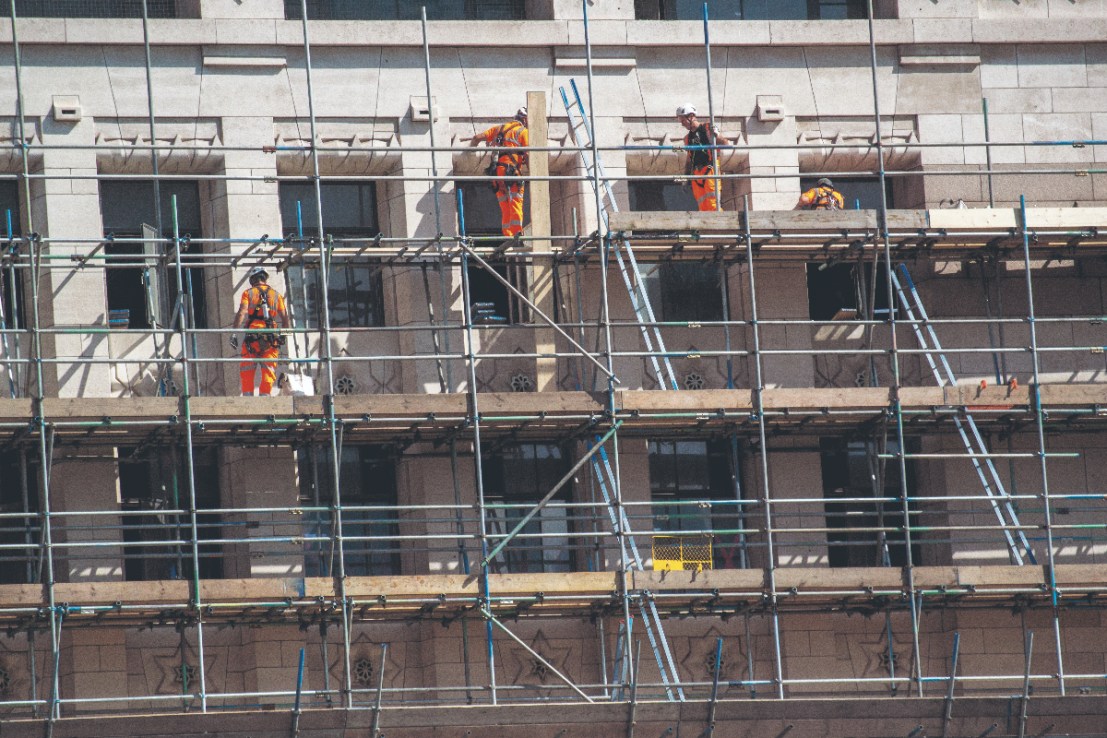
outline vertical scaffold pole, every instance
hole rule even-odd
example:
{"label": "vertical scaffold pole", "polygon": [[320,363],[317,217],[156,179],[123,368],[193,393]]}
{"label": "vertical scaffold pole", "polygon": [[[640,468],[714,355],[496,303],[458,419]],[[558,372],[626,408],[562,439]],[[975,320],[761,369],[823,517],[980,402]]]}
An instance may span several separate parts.
{"label": "vertical scaffold pole", "polygon": [[1041,496],[1043,504],[1049,580],[1055,645],[1057,658],[1057,676],[1060,696],[1065,696],[1066,690],[1060,624],[1059,595],[1056,580],[1054,537],[1052,527],[1052,513],[1045,441],[1044,414],[1041,401],[1040,359],[1029,246],[1030,237],[1025,196],[1020,194],[1020,224],[1023,248],[1025,279],[1028,303],[1028,320],[1033,376],[1033,384],[1030,390],[1037,434],[1039,463],[1042,482]]}
{"label": "vertical scaffold pole", "polygon": [[[461,257],[461,273],[463,308],[463,320],[465,336],[465,358],[468,375],[466,384],[470,402],[469,415],[473,429],[473,463],[478,505],[480,549],[481,553],[480,596],[486,629],[486,645],[489,671],[491,703],[497,705],[497,692],[495,666],[494,634],[490,599],[488,547],[486,509],[485,505],[479,403],[476,378],[476,355],[472,317],[472,298],[468,270],[468,252],[463,251]],[[466,237],[464,214],[464,196],[462,190],[456,189],[459,236],[463,241]]]}
{"label": "vertical scaffold pole", "polygon": [[[612,338],[608,284],[610,257],[612,246],[610,233],[605,231],[606,225],[603,210],[594,98],[594,81],[588,9],[589,0],[582,0],[582,17],[585,45],[589,126],[591,130],[590,143],[593,166],[592,171],[594,200],[597,222],[597,232],[601,254],[600,292],[601,302],[600,320],[605,344],[605,358],[607,373],[606,389],[608,414],[613,418],[616,409]],[[622,523],[623,516],[619,444],[617,434],[612,437],[612,496],[615,506],[613,533],[620,548],[619,575],[619,586],[626,631],[629,635],[631,622],[630,595],[627,586],[628,553]],[[630,674],[636,668],[629,637],[624,640],[624,657]],[[673,673],[672,678],[679,684],[679,676]]]}
{"label": "vertical scaffold pole", "polygon": [[711,133],[710,142],[712,147],[710,151],[712,166],[712,172],[715,182],[715,211],[721,211],[722,191],[723,180],[719,175],[718,151],[715,147],[715,133],[716,129],[713,98],[711,44],[710,40],[708,4],[705,0],[702,7],[705,55],[707,93],[708,99],[709,127]]}
{"label": "vertical scaffold pole", "polygon": [[[430,55],[427,29],[426,6],[421,7],[421,21],[425,68],[425,81],[429,119],[428,127],[431,152],[431,169],[433,180],[433,198],[435,217],[435,237],[439,258],[438,265],[443,332],[443,349],[449,354],[449,331],[448,324],[449,308],[442,235],[440,195],[440,183],[438,179],[437,160],[438,153],[435,141],[435,114],[432,95],[430,68]],[[442,393],[448,392],[452,385],[450,363],[438,358],[436,362]],[[436,354],[440,354],[439,331],[432,328],[431,336]],[[432,327],[435,322],[434,310],[428,293],[428,313]]]}
{"label": "vertical scaffold pole", "polygon": [[[766,566],[768,573],[769,594],[774,650],[774,675],[778,699],[784,699],[785,694],[783,677],[781,640],[776,579],[776,565],[772,515],[771,488],[770,490],[767,439],[763,398],[764,388],[764,372],[761,348],[753,248],[749,217],[749,200],[748,195],[744,197],[744,237],[749,280],[755,380],[752,391],[754,409],[757,415],[760,470],[766,545]],[[752,645],[747,643],[747,648],[752,649]]]}
{"label": "vertical scaffold pole", "polygon": [[[184,416],[187,463],[187,473],[192,564],[193,568],[192,587],[192,598],[196,613],[197,651],[201,708],[202,712],[207,712],[206,675],[204,665],[205,653],[203,631],[203,613],[200,582],[200,563],[196,487],[194,469],[194,451],[191,415],[189,372],[190,357],[188,340],[188,328],[186,316],[181,315],[178,324],[178,333],[181,342],[182,362],[182,388],[181,405]],[[181,259],[178,209],[176,194],[172,198],[173,250],[179,301],[185,299],[185,284]]]}
{"label": "vertical scaffold pole", "polygon": [[880,208],[878,212],[878,223],[887,273],[885,283],[888,311],[888,324],[891,349],[890,356],[892,376],[892,400],[897,432],[897,456],[900,480],[900,498],[903,520],[907,593],[909,598],[912,629],[913,663],[913,675],[918,696],[923,696],[923,687],[919,630],[919,620],[914,579],[914,564],[912,550],[912,536],[905,450],[905,443],[902,408],[899,396],[902,382],[898,347],[891,247],[887,224],[887,199],[885,157],[882,137],[873,6],[873,0],[866,0],[875,136],[875,143],[877,150],[880,197]]}
{"label": "vertical scaffold pole", "polygon": [[307,4],[307,0],[301,0],[302,28],[311,141],[312,171],[316,209],[316,226],[319,239],[321,292],[323,297],[323,307],[321,318],[320,359],[326,371],[327,391],[323,399],[330,440],[331,466],[333,486],[334,544],[338,554],[338,567],[334,574],[334,587],[340,601],[340,610],[343,626],[343,647],[344,705],[351,708],[353,700],[350,647],[350,605],[346,590],[346,578],[341,491],[341,471],[338,432],[334,404],[334,371],[330,338],[331,322],[329,299],[329,274],[330,262],[323,221],[317,125],[315,111]]}
{"label": "vertical scaffold pole", "polygon": [[[34,401],[40,462],[42,546],[45,555],[46,575],[43,585],[48,603],[51,634],[51,661],[56,665],[60,656],[60,625],[55,593],[55,569],[53,555],[50,482],[50,462],[52,450],[48,450],[46,434],[45,395],[38,280],[41,261],[39,251],[42,242],[35,237],[28,154],[25,105],[22,83],[22,59],[18,32],[16,0],[10,0],[9,4],[16,83],[17,121],[22,172],[21,177],[26,211],[24,215],[28,236],[24,241],[29,253],[32,315],[31,333],[35,383]],[[60,704],[57,700],[60,686],[60,676],[55,666],[52,676],[52,687],[55,700],[49,708],[48,717],[52,724],[60,715]]]}

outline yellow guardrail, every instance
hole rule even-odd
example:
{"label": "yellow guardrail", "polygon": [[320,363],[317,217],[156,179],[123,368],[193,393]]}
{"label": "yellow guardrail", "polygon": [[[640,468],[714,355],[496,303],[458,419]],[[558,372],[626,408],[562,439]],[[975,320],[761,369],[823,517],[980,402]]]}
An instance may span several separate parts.
{"label": "yellow guardrail", "polygon": [[699,571],[712,568],[713,558],[712,537],[707,535],[682,536],[678,535],[658,535],[653,537],[652,546],[653,570],[658,571]]}

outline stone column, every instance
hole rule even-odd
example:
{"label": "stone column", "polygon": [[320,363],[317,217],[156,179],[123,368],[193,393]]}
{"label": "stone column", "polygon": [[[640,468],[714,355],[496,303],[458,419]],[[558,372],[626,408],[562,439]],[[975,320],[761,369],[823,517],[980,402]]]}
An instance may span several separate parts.
{"label": "stone column", "polygon": [[[44,147],[36,170],[48,178],[35,181],[32,191],[31,211],[34,230],[46,238],[98,239],[103,236],[98,181],[89,177],[97,174],[96,152],[91,149],[57,149],[49,146],[93,145],[95,138],[95,122],[89,117],[77,123],[59,123],[50,118],[42,120],[41,136]],[[41,325],[45,328],[74,329],[106,327],[106,293],[104,268],[95,261],[81,269],[69,268],[72,262],[45,261],[38,286]],[[43,365],[45,388],[47,396],[74,397],[108,396],[110,388],[110,369],[108,364],[79,363]],[[42,349],[45,356],[77,361],[108,358],[108,339],[102,334],[78,333],[59,335],[42,334]],[[48,243],[41,253],[51,256],[85,254],[93,251],[93,244]]]}
{"label": "stone column", "polygon": [[[449,153],[436,153],[434,161],[441,178],[438,183],[438,223],[435,214],[435,191],[433,182],[417,179],[390,182],[387,187],[387,207],[390,230],[386,235],[397,237],[433,238],[440,231],[449,237],[456,233],[456,200],[449,174],[452,170]],[[442,306],[443,279],[437,267],[428,267],[426,283],[420,266],[400,261],[399,267],[390,271],[386,289],[391,293],[395,314],[388,317],[389,324],[398,326],[427,325],[432,317],[427,303],[433,306],[434,322],[441,323],[445,318],[457,317],[462,309],[459,271],[456,266],[444,266],[447,307]],[[399,353],[406,356],[434,355],[436,334],[439,351],[456,353],[462,350],[461,332],[417,330],[402,332],[398,337]],[[417,362],[405,361],[400,367],[403,392],[441,392],[440,363],[431,358]],[[414,121],[409,114],[399,121],[399,134],[405,145],[412,147],[430,147],[430,122]],[[398,171],[412,177],[428,177],[432,175],[432,153],[425,151],[404,151]],[[463,363],[442,361],[441,374],[447,381],[447,390],[456,391],[464,380]],[[436,104],[432,113],[436,146],[450,146],[449,119],[437,114],[438,108]],[[436,247],[431,245],[424,253],[433,253]],[[420,246],[413,243],[412,250]]]}

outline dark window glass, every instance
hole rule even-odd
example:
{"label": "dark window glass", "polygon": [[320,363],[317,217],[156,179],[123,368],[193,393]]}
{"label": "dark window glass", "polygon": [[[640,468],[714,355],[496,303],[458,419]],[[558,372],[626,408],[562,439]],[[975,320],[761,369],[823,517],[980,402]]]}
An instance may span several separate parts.
{"label": "dark window glass", "polygon": [[[709,17],[713,20],[804,20],[857,19],[867,17],[866,0],[707,0]],[[635,0],[636,19],[687,20],[702,20],[703,6],[702,0]]]}
{"label": "dark window glass", "polygon": [[[873,304],[873,319],[882,320],[888,318],[887,268],[882,262],[876,271],[877,279],[873,281],[873,264],[867,261],[862,265],[855,263],[829,263],[807,264],[807,279],[810,319],[819,321],[840,320],[857,320],[862,318],[869,304]],[[898,296],[894,304],[898,307]]]}
{"label": "dark window glass", "polygon": [[[833,180],[835,187],[843,196],[845,209],[880,209],[881,205],[879,175],[863,175],[861,176],[835,176]],[[800,181],[801,191],[804,192],[815,187],[820,175],[801,177]],[[890,210],[895,207],[893,197],[892,178],[886,178],[885,185],[887,206]]]}
{"label": "dark window glass", "polygon": [[[491,547],[496,545],[569,470],[560,446],[554,444],[534,443],[513,444],[483,458],[482,467]],[[520,532],[528,537],[515,537],[492,562],[494,570],[501,572],[523,573],[534,572],[565,572],[571,569],[568,510],[556,503],[571,500],[571,483],[561,488],[550,503],[539,512]]]}
{"label": "dark window glass", "polygon": [[[384,326],[382,263],[375,257],[363,255],[356,257],[333,257],[330,266],[327,301],[333,328]],[[376,188],[373,182],[326,182],[320,186],[324,233],[334,240],[373,238],[380,234],[376,208]],[[285,236],[305,248],[317,248],[317,211],[314,185],[307,183],[282,183],[279,188],[282,223]],[[287,268],[287,298],[296,327],[318,328],[322,323],[322,281],[317,260]],[[301,229],[308,242],[298,240]]]}
{"label": "dark window glass", "polygon": [[657,321],[715,321],[724,319],[719,268],[715,262],[681,261],[670,261],[654,264],[640,264],[646,289]]}
{"label": "dark window glass", "polygon": [[[142,0],[16,0],[16,14],[21,17],[61,17],[84,18],[142,18]],[[147,17],[152,18],[174,18],[178,17],[176,0],[147,0]],[[11,17],[10,5],[6,2],[0,5],[0,17]]]}
{"label": "dark window glass", "polygon": [[741,516],[737,501],[736,468],[732,468],[729,441],[655,440],[649,442],[649,468],[654,530],[660,532],[710,536],[713,549],[713,563],[716,568],[735,568],[739,566],[739,533]]}
{"label": "dark window glass", "polygon": [[[904,566],[907,562],[903,508],[899,499],[902,489],[898,461],[878,458],[881,453],[895,453],[899,446],[891,442],[883,452],[874,443],[861,441],[844,442],[839,439],[822,439],[821,463],[827,525],[832,530],[827,534],[829,562],[832,567],[867,566]],[[907,495],[913,498],[915,490],[913,462],[907,459]],[[917,526],[917,502],[909,503],[910,525]],[[914,563],[919,564],[920,548],[915,537],[911,549]],[[870,502],[844,501],[878,497],[885,500]]]}
{"label": "dark window glass", "polygon": [[[702,321],[723,319],[723,309],[718,266],[714,263],[669,261],[656,264],[640,264],[646,289],[656,319],[660,321]],[[662,180],[629,181],[629,201],[631,211],[696,211],[697,207],[689,187]]]}
{"label": "dark window glass", "polygon": [[[420,16],[420,7],[425,5],[428,20],[517,20],[525,18],[525,0],[428,0],[418,3],[404,2],[400,0],[307,0],[307,11],[309,19],[316,20],[418,20]],[[302,6],[300,0],[285,0],[285,19],[302,19]]]}
{"label": "dark window glass", "polygon": [[39,580],[38,552],[37,548],[40,528],[38,518],[39,503],[38,462],[35,453],[9,450],[0,453],[0,545],[5,546],[0,551],[0,584],[32,583]]}
{"label": "dark window glass", "polygon": [[[173,510],[187,510],[189,506],[189,484],[187,459],[175,449],[166,450],[118,448],[119,489],[121,510],[133,513],[122,516],[124,543],[131,544],[124,547],[124,574],[127,581],[138,581],[191,578],[194,572],[191,545],[191,521],[189,513],[165,512]],[[203,544],[204,540],[221,538],[219,468],[216,448],[194,448],[193,459],[194,486],[196,498],[200,564],[199,576],[206,579],[220,578],[223,572],[222,549],[218,544]],[[184,541],[182,546],[171,541]]]}
{"label": "dark window glass", "polygon": [[[396,459],[391,449],[385,446],[347,447],[342,448],[339,468],[346,575],[355,576],[400,574],[400,553],[398,540],[383,538],[398,536]],[[333,463],[330,448],[323,446],[310,446],[299,449],[298,462],[300,498],[306,507],[330,507],[334,502]],[[334,517],[331,509],[308,512],[304,515],[305,548],[305,575],[310,576],[333,576],[337,566],[334,531]]]}
{"label": "dark window glass", "polygon": [[698,208],[690,186],[684,186],[671,181],[657,180],[639,180],[628,182],[630,210],[635,211],[697,211]]}
{"label": "dark window glass", "polygon": [[[511,324],[524,323],[530,321],[529,312],[524,303],[486,269],[474,261],[470,261],[467,271],[469,282],[473,320],[477,324]],[[469,236],[502,236],[500,212],[494,191],[486,183],[470,182],[456,185],[461,194],[465,234]],[[526,269],[524,264],[508,259],[496,259],[490,260],[486,258],[497,274],[508,280],[517,289],[526,295]],[[524,192],[524,213],[529,213],[529,187]]]}
{"label": "dark window glass", "polygon": [[[15,267],[13,263],[0,260],[0,329],[25,328],[26,321],[23,297],[23,272]],[[11,236],[19,236],[22,232],[20,216],[19,184],[14,180],[0,181],[0,238],[4,239],[2,246],[5,253],[11,248],[6,240]],[[21,247],[16,243],[14,246],[17,250]]]}
{"label": "dark window glass", "polygon": [[[175,259],[159,259],[158,256],[172,254],[170,241],[154,243],[119,243],[108,240],[103,252],[110,256],[130,256],[134,258],[108,260],[104,271],[111,325],[122,328],[176,327],[178,311],[183,309],[189,317],[189,325],[199,328],[209,328],[206,312],[205,283],[202,266],[186,266],[181,273],[185,291],[192,299],[179,303]],[[123,180],[100,182],[100,203],[105,237],[118,239],[157,238],[158,212],[154,204],[154,186],[152,181]],[[192,236],[202,236],[199,188],[198,182],[176,180],[160,182],[161,239],[170,239],[173,235],[173,198],[176,197],[177,229],[182,241],[182,264],[189,264],[188,255],[202,254],[202,246],[187,240]]]}

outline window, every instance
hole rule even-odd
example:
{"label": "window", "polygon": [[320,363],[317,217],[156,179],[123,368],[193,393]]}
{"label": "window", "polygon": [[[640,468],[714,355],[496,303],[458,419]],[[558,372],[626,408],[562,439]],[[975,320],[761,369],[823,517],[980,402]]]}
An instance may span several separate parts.
{"label": "window", "polygon": [[697,211],[698,208],[690,186],[684,186],[674,182],[662,180],[637,180],[628,182],[630,211]]}
{"label": "window", "polygon": [[[875,321],[888,317],[887,267],[882,262],[877,269],[877,279],[873,281],[873,263],[867,260],[863,265],[856,263],[825,263],[807,265],[807,279],[810,319],[818,321],[843,320],[860,320],[864,314],[861,308],[872,302]],[[898,310],[898,296],[894,303]]]}
{"label": "window", "polygon": [[[142,18],[142,0],[16,0],[16,14],[21,17],[43,17],[100,18]],[[152,18],[178,18],[177,0],[147,0],[147,17]],[[0,17],[10,17],[10,5],[4,2],[0,7]]]}
{"label": "window", "polygon": [[[508,446],[499,452],[487,455],[481,460],[491,548],[513,529],[541,498],[545,496],[569,469],[559,445],[543,443],[522,443]],[[523,573],[570,572],[571,562],[568,534],[569,526],[567,509],[557,504],[571,500],[571,483],[563,486],[555,496],[519,533],[534,537],[515,537],[491,563],[497,572]]]}
{"label": "window", "polygon": [[[175,540],[189,542],[191,538],[191,516],[187,513],[166,513],[165,510],[187,510],[189,506],[189,483],[187,461],[176,449],[156,450],[148,449],[118,448],[119,497],[121,510],[132,513],[122,516],[123,542],[133,544],[124,547],[124,573],[126,581],[140,581],[190,578],[193,574],[193,558],[190,544],[178,545],[170,542]],[[221,578],[223,570],[221,547],[217,544],[203,544],[204,539],[221,538],[220,516],[218,512],[200,512],[204,510],[218,510],[220,502],[218,458],[215,448],[195,448],[193,455],[194,486],[196,498],[200,564],[199,575],[205,579]]]}
{"label": "window", "polygon": [[659,321],[716,321],[724,319],[719,266],[714,262],[686,261],[667,261],[654,264],[639,264],[655,318]]}
{"label": "window", "polygon": [[0,545],[5,546],[0,551],[0,584],[18,584],[38,581],[39,506],[38,461],[35,453],[23,451],[5,451],[0,454],[0,515]]}
{"label": "window", "polygon": [[[711,321],[724,319],[718,264],[711,262],[667,261],[654,264],[640,263],[643,279],[655,318],[659,321]],[[697,210],[690,188],[663,180],[639,180],[629,182],[629,201],[631,211],[693,211]]]}
{"label": "window", "polygon": [[[152,181],[125,180],[100,182],[100,198],[104,232],[108,239],[103,252],[110,257],[134,257],[109,259],[105,268],[105,278],[111,325],[122,328],[148,329],[154,326],[176,328],[179,305],[175,259],[156,258],[171,253],[170,243],[118,243],[111,239],[156,238],[158,217],[154,204],[154,186]],[[198,182],[174,180],[160,182],[162,239],[173,237],[173,196],[177,198],[178,231],[182,241],[182,262],[187,264],[187,254],[201,254],[202,246],[187,241],[187,237],[201,235],[201,211]],[[191,304],[182,305],[194,328],[208,328],[205,305],[205,281],[201,265],[183,268],[182,276],[186,293],[191,295]]]}
{"label": "window", "polygon": [[[473,320],[475,324],[514,324],[530,322],[530,316],[526,304],[482,266],[470,260],[467,271],[468,276]],[[456,185],[462,196],[465,232],[469,236],[502,236],[500,212],[494,191],[485,183],[469,182]],[[523,262],[512,259],[486,259],[500,277],[506,278],[518,291],[526,294],[526,267]],[[524,213],[529,212],[529,187],[524,192]]]}
{"label": "window", "polygon": [[[0,260],[0,329],[18,329],[26,326],[26,318],[24,310],[22,273],[11,263]],[[0,235],[4,240],[4,252],[8,250],[7,238],[21,234],[19,185],[17,181],[0,181]]]}
{"label": "window", "polygon": [[[381,326],[385,324],[384,315],[382,265],[376,257],[363,255],[356,257],[332,257],[328,277],[327,305],[332,327],[341,328]],[[376,208],[376,188],[373,182],[326,182],[320,188],[324,233],[335,240],[372,238],[380,234]],[[319,328],[322,323],[322,281],[317,260],[287,268],[287,296],[294,323],[298,327]],[[279,189],[282,223],[286,238],[298,239],[301,223],[305,238],[315,237],[318,220],[314,185],[310,183],[286,183],[281,184]]]}
{"label": "window", "polygon": [[[845,209],[880,209],[881,205],[879,175],[862,175],[860,176],[833,176],[835,187],[843,196],[845,204]],[[894,208],[893,187],[893,179],[886,176],[885,183],[886,200],[888,209]],[[801,193],[814,188],[820,176],[802,176],[800,181]]]}
{"label": "window", "polygon": [[[316,20],[418,20],[420,16],[420,6],[425,4],[428,20],[525,20],[525,0],[427,0],[421,3],[412,3],[399,0],[307,0],[307,11],[309,19]],[[285,0],[285,19],[298,20],[302,18],[301,0]]]}
{"label": "window", "polygon": [[[832,531],[827,533],[829,564],[834,567],[869,566],[904,566],[907,562],[902,503],[898,499],[901,493],[900,466],[896,459],[879,459],[877,446],[870,442],[823,439],[821,443],[821,463],[827,525]],[[909,458],[906,468],[908,497],[913,497],[915,488],[913,465]],[[918,525],[917,503],[911,502],[909,506],[910,525]],[[869,498],[892,498],[885,501],[869,503],[833,500]],[[914,537],[912,547],[913,562],[919,563],[918,539]],[[893,454],[899,446],[890,442],[886,451]],[[881,533],[880,528],[893,529]]]}
{"label": "window", "polygon": [[[861,306],[866,306],[874,299],[874,319],[886,318],[888,311],[887,286],[887,270],[883,262],[879,267],[875,284],[872,278],[873,268],[870,260],[861,266],[856,263],[828,262],[807,265],[807,277],[810,319],[819,321],[859,319]],[[844,197],[847,209],[879,209],[881,205],[879,176],[865,175],[834,178],[835,187]],[[819,177],[802,177],[800,181],[802,192],[815,187]],[[889,209],[894,207],[892,193],[892,179],[886,179],[886,198]]]}
{"label": "window", "polygon": [[[386,446],[347,447],[340,452],[340,485],[346,574],[352,576],[391,575],[400,573],[399,541],[380,538],[398,536],[396,459],[392,449]],[[335,498],[331,450],[325,446],[306,446],[298,451],[300,501],[307,507],[332,507]],[[305,548],[305,575],[310,576],[333,576],[337,564],[337,551],[334,545],[334,519],[331,510],[319,510],[304,514]]]}
{"label": "window", "polygon": [[739,537],[735,530],[741,528],[740,506],[736,503],[738,491],[736,483],[738,469],[731,462],[732,455],[728,440],[652,440],[648,444],[651,497],[653,504],[653,529],[659,532],[712,532],[714,567],[719,568],[736,568],[739,564]]}
{"label": "window", "polygon": [[[709,17],[714,20],[804,20],[859,19],[867,17],[866,0],[707,0]],[[702,0],[635,0],[635,11],[637,19],[686,20],[702,20]]]}

